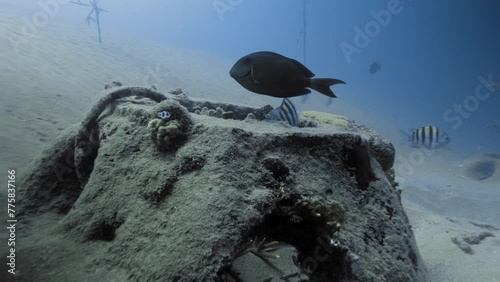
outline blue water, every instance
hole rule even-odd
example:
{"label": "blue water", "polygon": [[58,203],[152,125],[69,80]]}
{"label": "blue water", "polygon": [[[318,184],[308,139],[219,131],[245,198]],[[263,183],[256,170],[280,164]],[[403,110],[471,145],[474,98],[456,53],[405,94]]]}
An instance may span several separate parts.
{"label": "blue water", "polygon": [[[312,1],[266,0],[195,0],[173,1],[150,0],[145,3],[127,0],[100,2],[101,7],[111,12],[101,14],[101,21],[104,31],[122,31],[133,37],[147,38],[182,48],[199,50],[236,61],[241,56],[258,50],[270,50],[301,61],[319,77],[332,77],[344,80],[348,84],[334,89],[340,99],[371,115],[375,115],[394,123],[403,130],[428,125],[440,126],[452,137],[454,148],[463,152],[475,153],[479,150],[500,151],[500,136],[496,130],[485,128],[487,124],[499,121],[500,93],[488,91],[478,78],[492,76],[500,81],[500,31],[500,2],[492,0],[474,1],[422,1],[412,0],[342,1],[320,0]],[[82,25],[88,10],[63,0],[59,0],[57,17]],[[15,4],[30,8],[40,8],[43,2],[49,7],[55,0],[41,1],[25,1]],[[381,64],[382,69],[375,74],[370,74],[369,67],[375,61]],[[316,94],[308,97],[326,103],[328,98]],[[365,123],[377,129],[377,125],[366,119]],[[336,111],[334,100],[331,111]]]}

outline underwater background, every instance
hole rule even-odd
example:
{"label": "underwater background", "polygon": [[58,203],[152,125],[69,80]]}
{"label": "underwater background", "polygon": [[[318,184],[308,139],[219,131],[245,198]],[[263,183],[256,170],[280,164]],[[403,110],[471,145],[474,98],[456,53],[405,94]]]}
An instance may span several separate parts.
{"label": "underwater background", "polygon": [[[472,220],[498,226],[500,221],[500,177],[479,181],[466,176],[461,169],[472,161],[481,160],[484,153],[500,156],[500,14],[500,2],[493,0],[472,1],[388,0],[367,1],[289,0],[197,0],[159,1],[101,0],[98,5],[105,10],[99,14],[103,42],[99,43],[96,22],[84,22],[91,9],[65,0],[18,1],[0,0],[0,119],[1,177],[5,179],[7,169],[15,168],[22,172],[29,160],[37,155],[61,132],[70,125],[79,122],[105,84],[116,80],[128,85],[155,86],[161,91],[179,87],[193,97],[260,107],[267,104],[277,107],[283,99],[255,94],[244,89],[229,76],[229,69],[240,57],[256,51],[272,51],[300,61],[319,77],[335,77],[347,83],[333,87],[338,98],[332,99],[314,91],[306,97],[291,98],[299,111],[315,110],[343,115],[384,135],[396,146],[396,178],[403,187],[403,203],[412,223],[422,256],[435,281],[499,281],[500,273],[494,262],[500,255],[500,242],[495,238],[486,239],[472,256],[462,253],[444,233],[463,227],[451,226],[449,218]],[[401,141],[400,130],[408,131],[427,125],[437,126],[450,137],[451,143],[443,148],[425,151],[425,159],[409,167],[413,148]],[[0,191],[1,203],[5,202],[5,191]],[[498,164],[491,174],[500,172]]]}
{"label": "underwater background", "polygon": [[[497,122],[500,103],[497,92],[484,100],[469,98],[475,95],[476,88],[481,82],[478,77],[494,76],[500,81],[499,57],[500,35],[496,28],[499,24],[500,3],[496,1],[370,1],[267,1],[223,0],[149,1],[145,4],[127,1],[101,1],[100,5],[111,12],[101,12],[101,23],[105,45],[110,43],[109,35],[119,32],[130,39],[138,38],[146,39],[185,50],[194,50],[234,62],[243,55],[260,50],[273,51],[301,61],[319,77],[340,77],[348,83],[338,90],[340,99],[324,109],[341,114],[349,114],[343,103],[356,108],[363,123],[385,133],[386,124],[405,130],[426,125],[436,125],[448,132],[453,141],[453,149],[463,154],[473,154],[480,150],[500,151],[497,131],[484,129],[487,124]],[[49,16],[48,26],[59,20],[86,28],[84,22],[88,10],[66,1],[60,1],[59,10],[53,18]],[[328,98],[313,94],[309,104],[299,105],[308,110],[316,104],[328,103]],[[37,1],[24,1],[20,3],[1,1],[9,5],[14,5],[29,9],[41,9]],[[381,64],[381,70],[373,74],[368,70],[373,62]],[[87,28],[98,35],[93,24]],[[454,106],[462,104],[463,114]],[[384,120],[372,121],[371,115]],[[214,71],[206,68],[208,74]]]}

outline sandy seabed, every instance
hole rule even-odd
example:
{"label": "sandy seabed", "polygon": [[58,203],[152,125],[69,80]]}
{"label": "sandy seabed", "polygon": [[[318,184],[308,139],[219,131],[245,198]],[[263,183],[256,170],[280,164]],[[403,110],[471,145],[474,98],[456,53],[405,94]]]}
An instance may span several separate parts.
{"label": "sandy seabed", "polygon": [[[31,158],[36,156],[55,139],[58,134],[69,126],[79,122],[105,84],[115,80],[127,85],[136,85],[148,87],[154,84],[159,91],[165,92],[172,88],[181,88],[193,97],[256,106],[280,103],[276,99],[249,93],[234,82],[227,74],[232,62],[201,52],[184,50],[149,41],[132,40],[124,35],[109,33],[104,34],[105,42],[98,46],[93,30],[84,25],[78,26],[65,25],[55,18],[45,27],[29,38],[22,34],[22,16],[31,15],[34,11],[10,11],[0,10],[0,150],[0,178],[7,180],[7,169],[16,169],[20,175]],[[408,176],[398,179],[403,190],[403,204],[409,216],[421,254],[434,281],[500,281],[500,231],[494,228],[500,228],[500,182],[481,182],[465,179],[461,170],[462,160],[451,152],[443,150],[430,156]],[[338,108],[343,108],[341,112],[363,124],[363,114],[352,105],[347,104],[340,97],[330,109],[317,100],[310,99],[310,105],[300,105],[308,110],[334,111]],[[497,237],[488,237],[476,244],[471,244],[472,254],[465,253],[451,239],[488,232]],[[20,44],[13,44],[8,38],[16,35],[25,38]],[[412,150],[407,148],[398,148],[398,154],[403,157],[408,156]],[[380,132],[397,131],[385,121],[386,128],[375,128]],[[7,231],[0,234],[2,248],[6,247]],[[0,192],[0,203],[6,203],[6,192],[4,188]],[[397,161],[395,166],[397,172],[401,162]]]}

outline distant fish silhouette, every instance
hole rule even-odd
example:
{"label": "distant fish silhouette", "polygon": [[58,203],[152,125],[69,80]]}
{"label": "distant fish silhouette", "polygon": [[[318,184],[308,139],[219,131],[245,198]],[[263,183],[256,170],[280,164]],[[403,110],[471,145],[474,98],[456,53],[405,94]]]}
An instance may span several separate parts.
{"label": "distant fish silhouette", "polygon": [[304,95],[312,92],[307,88],[311,88],[327,96],[335,98],[336,96],[329,87],[336,84],[345,84],[343,80],[327,78],[311,78],[315,76],[309,69],[299,62],[276,53],[267,51],[262,51],[249,54],[243,57],[236,62],[229,72],[231,77],[235,79],[238,83],[248,90],[255,93],[267,95],[280,98],[286,98]]}
{"label": "distant fish silhouette", "polygon": [[380,70],[381,68],[381,64],[377,63],[379,62],[374,61],[370,66],[369,70],[370,74],[374,74]]}
{"label": "distant fish silhouette", "polygon": [[498,122],[490,124],[487,125],[486,128],[495,128],[499,134],[500,132],[500,121],[498,121]]}
{"label": "distant fish silhouette", "polygon": [[291,100],[284,98],[280,106],[272,110],[266,115],[267,121],[271,122],[282,121],[286,122],[291,126],[295,126],[296,128],[299,124],[299,117],[295,107]]}
{"label": "distant fish silhouette", "polygon": [[410,133],[400,130],[402,137],[402,143],[406,144],[410,143],[412,147],[421,147],[431,149],[435,149],[440,148],[446,145],[451,141],[449,137],[446,133],[441,131],[439,127],[433,126],[425,126],[420,128],[412,130]]}

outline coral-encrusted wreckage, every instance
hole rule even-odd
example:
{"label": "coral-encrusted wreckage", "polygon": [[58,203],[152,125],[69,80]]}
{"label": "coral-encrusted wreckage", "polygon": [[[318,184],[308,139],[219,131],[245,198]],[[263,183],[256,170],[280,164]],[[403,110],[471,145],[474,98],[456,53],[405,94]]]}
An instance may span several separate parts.
{"label": "coral-encrusted wreckage", "polygon": [[394,179],[393,165],[395,152],[393,146],[378,134],[343,117],[312,112],[302,117],[301,127],[293,128],[262,120],[272,107],[254,108],[237,105],[193,100],[179,90],[167,94],[139,87],[122,87],[116,84],[106,90],[81,123],[58,138],[56,142],[31,162],[22,179],[20,227],[22,246],[18,252],[20,281],[428,281],[426,269],[420,257],[408,219],[401,205],[400,192]]}

